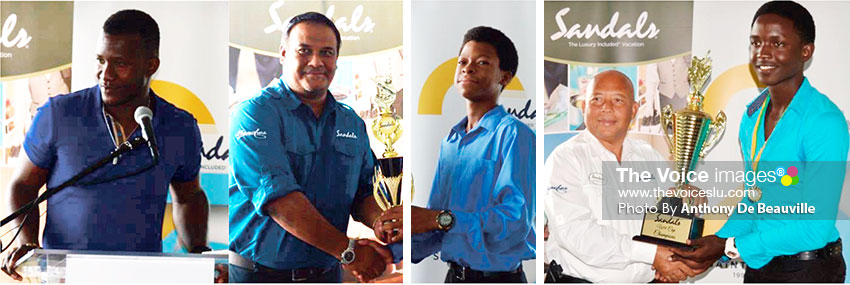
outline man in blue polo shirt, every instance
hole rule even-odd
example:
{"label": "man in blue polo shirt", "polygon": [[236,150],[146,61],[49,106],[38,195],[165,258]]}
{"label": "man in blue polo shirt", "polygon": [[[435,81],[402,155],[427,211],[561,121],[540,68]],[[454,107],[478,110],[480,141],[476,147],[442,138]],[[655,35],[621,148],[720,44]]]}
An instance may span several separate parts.
{"label": "man in blue polo shirt", "polygon": [[823,94],[810,85],[809,81],[803,74],[805,62],[812,58],[814,49],[815,26],[811,15],[802,5],[789,1],[777,1],[764,4],[756,13],[751,26],[750,45],[750,63],[759,81],[768,86],[748,107],[742,118],[739,136],[746,171],[758,173],[773,171],[782,177],[779,181],[758,181],[748,188],[749,194],[740,202],[752,207],[787,206],[805,202],[816,209],[813,214],[735,213],[716,234],[701,238],[691,243],[699,247],[694,251],[674,250],[673,260],[682,260],[693,268],[705,270],[719,258],[730,259],[741,258],[747,265],[744,282],[844,283],[845,269],[841,242],[835,223],[840,198],[844,181],[849,138],[846,120],[840,109]]}
{"label": "man in blue polo shirt", "polygon": [[150,89],[151,78],[158,68],[159,27],[147,13],[135,10],[122,10],[110,16],[104,23],[96,54],[98,86],[51,98],[36,114],[23,144],[26,156],[11,183],[11,208],[16,209],[35,198],[41,186],[56,187],[112,151],[117,145],[140,136],[142,132],[132,116],[138,107],[145,106],[153,111],[152,123],[161,156],[155,167],[136,175],[101,183],[90,183],[142,170],[152,162],[152,153],[144,149],[129,152],[48,199],[46,220],[42,244],[38,241],[39,219],[37,210],[17,220],[24,225],[19,240],[21,246],[10,251],[8,257],[4,259],[3,270],[16,280],[21,280],[14,267],[15,262],[28,251],[37,248],[153,252],[162,252],[162,225],[169,185],[173,199],[174,222],[182,244],[192,252],[207,251],[206,240],[209,203],[199,183],[201,144],[199,129],[192,115],[163,100]]}
{"label": "man in blue polo shirt", "polygon": [[466,33],[459,55],[454,84],[467,101],[467,116],[454,126],[441,144],[438,164],[427,208],[412,206],[413,259],[415,263],[440,250],[442,260],[451,264],[445,279],[446,283],[486,283],[490,282],[507,283],[527,282],[520,261],[535,258],[534,206],[535,202],[535,135],[530,128],[508,113],[498,102],[500,93],[516,74],[518,57],[514,43],[500,31],[487,27],[476,27]]}
{"label": "man in blue polo shirt", "polygon": [[[367,225],[373,225],[382,212],[372,196],[372,180],[375,157],[370,147],[365,124],[351,108],[336,101],[327,89],[334,76],[340,45],[340,35],[333,22],[319,13],[309,12],[293,17],[288,23],[281,45],[283,71],[281,78],[273,82],[256,96],[237,105],[231,114],[230,159],[232,170],[230,177],[230,282],[303,282],[316,283],[341,282],[340,264],[354,273],[362,281],[370,280],[381,274],[392,260],[390,252],[383,246],[363,240],[358,242],[345,236],[350,216]],[[400,251],[396,251],[396,259],[401,257]]]}

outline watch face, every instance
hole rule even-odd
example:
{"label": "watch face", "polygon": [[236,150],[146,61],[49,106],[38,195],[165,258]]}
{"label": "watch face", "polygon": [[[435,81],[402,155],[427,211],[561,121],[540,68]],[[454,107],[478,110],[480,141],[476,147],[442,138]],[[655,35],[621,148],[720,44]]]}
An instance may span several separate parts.
{"label": "watch face", "polygon": [[438,218],[438,222],[442,227],[446,227],[450,226],[452,222],[452,218],[450,214],[446,213],[441,213]]}
{"label": "watch face", "polygon": [[355,253],[352,251],[348,251],[343,254],[343,260],[347,263],[353,262],[353,261],[355,257]]}

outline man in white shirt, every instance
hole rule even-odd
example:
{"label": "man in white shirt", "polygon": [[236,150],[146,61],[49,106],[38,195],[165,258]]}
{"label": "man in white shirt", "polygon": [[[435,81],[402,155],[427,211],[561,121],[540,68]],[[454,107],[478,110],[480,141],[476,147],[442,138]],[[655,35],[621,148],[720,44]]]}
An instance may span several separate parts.
{"label": "man in white shirt", "polygon": [[602,161],[614,161],[621,163],[628,161],[665,161],[666,159],[645,142],[626,137],[630,123],[634,118],[638,105],[635,101],[633,82],[624,74],[614,69],[597,73],[587,91],[585,121],[587,129],[559,146],[553,151],[545,163],[546,173],[549,179],[545,211],[549,221],[550,237],[545,245],[546,257],[552,260],[546,282],[570,283],[585,282],[615,282],[622,283],[651,282],[654,278],[664,281],[680,281],[698,274],[680,262],[670,263],[667,258],[673,254],[668,248],[647,243],[633,241],[632,237],[640,233],[642,220],[638,219],[623,220],[603,219],[602,198],[602,184],[606,183],[602,175]]}

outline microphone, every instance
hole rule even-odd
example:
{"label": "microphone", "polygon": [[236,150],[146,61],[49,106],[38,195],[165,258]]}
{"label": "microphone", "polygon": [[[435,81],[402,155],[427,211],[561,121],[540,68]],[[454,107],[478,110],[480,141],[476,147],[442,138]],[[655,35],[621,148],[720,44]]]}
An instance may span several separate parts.
{"label": "microphone", "polygon": [[154,162],[157,162],[159,157],[159,153],[152,125],[152,112],[149,108],[144,106],[140,106],[135,110],[134,115],[134,119],[139,125],[142,129],[142,137],[146,140],[150,150]]}

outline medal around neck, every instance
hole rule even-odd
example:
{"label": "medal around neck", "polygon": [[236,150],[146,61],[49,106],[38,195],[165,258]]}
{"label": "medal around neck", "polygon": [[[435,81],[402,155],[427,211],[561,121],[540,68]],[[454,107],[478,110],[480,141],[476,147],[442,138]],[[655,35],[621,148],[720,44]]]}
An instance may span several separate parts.
{"label": "medal around neck", "polygon": [[[662,109],[661,126],[673,157],[675,170],[683,174],[694,170],[699,160],[704,158],[709,149],[716,143],[725,131],[726,118],[725,113],[721,111],[713,118],[702,110],[704,96],[702,92],[711,74],[711,58],[707,55],[702,58],[694,57],[688,70],[688,76],[691,89],[687,107],[674,112],[671,105],[667,105]],[[686,244],[687,240],[701,237],[705,220],[693,214],[678,211],[670,213],[647,213],[644,218],[640,236],[634,236],[634,240],[681,248],[694,248]],[[681,210],[685,204],[692,205],[695,201],[694,197],[661,197],[659,204],[670,204]],[[689,183],[682,174],[683,179],[676,184],[678,190],[684,189]],[[661,209],[670,208],[659,205]]]}

